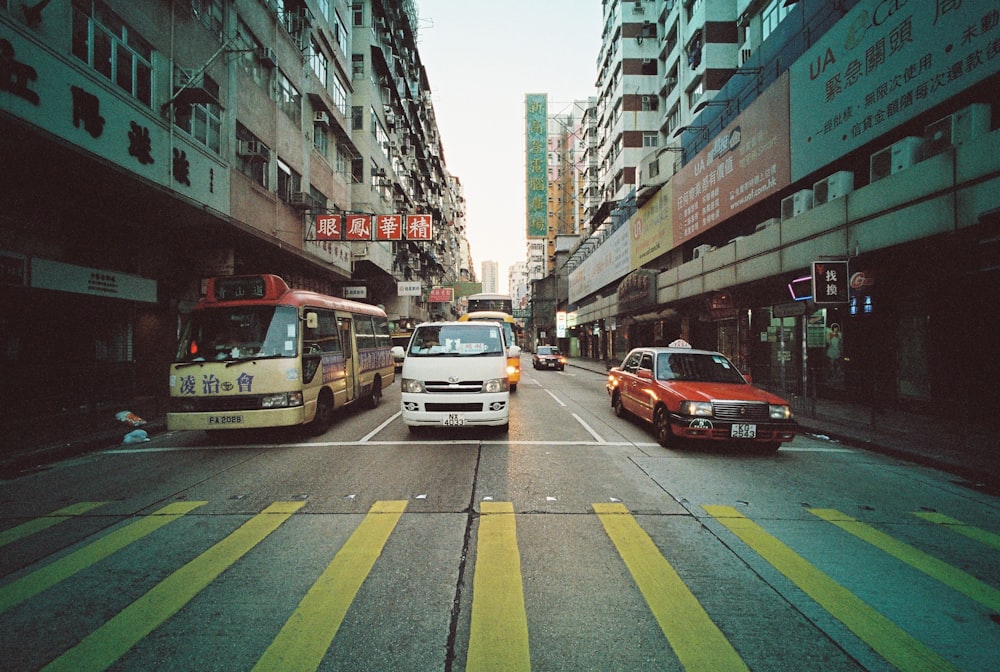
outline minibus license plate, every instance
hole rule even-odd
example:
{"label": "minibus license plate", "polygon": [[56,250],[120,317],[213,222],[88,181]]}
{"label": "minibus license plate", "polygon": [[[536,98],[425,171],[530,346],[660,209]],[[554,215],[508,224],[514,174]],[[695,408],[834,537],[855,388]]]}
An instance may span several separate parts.
{"label": "minibus license plate", "polygon": [[444,426],[465,426],[465,418],[463,414],[453,413],[449,413],[445,418],[443,422]]}
{"label": "minibus license plate", "polygon": [[744,439],[752,439],[756,438],[756,424],[733,424],[731,427],[731,438]]}
{"label": "minibus license plate", "polygon": [[208,424],[212,426],[230,426],[243,424],[244,419],[242,415],[215,415],[208,417]]}

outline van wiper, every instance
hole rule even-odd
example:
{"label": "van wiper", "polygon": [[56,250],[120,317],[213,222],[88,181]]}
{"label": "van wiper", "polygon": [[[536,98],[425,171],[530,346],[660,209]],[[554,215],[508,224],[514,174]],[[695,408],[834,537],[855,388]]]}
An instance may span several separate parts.
{"label": "van wiper", "polygon": [[249,361],[264,360],[280,358],[284,358],[288,356],[280,353],[275,353],[267,355],[241,357],[241,358],[225,360],[227,368],[233,365]]}

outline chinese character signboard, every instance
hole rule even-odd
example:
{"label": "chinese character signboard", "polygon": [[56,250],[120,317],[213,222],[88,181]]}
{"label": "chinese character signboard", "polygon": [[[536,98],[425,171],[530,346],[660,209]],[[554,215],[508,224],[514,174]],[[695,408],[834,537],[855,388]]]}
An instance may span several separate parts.
{"label": "chinese character signboard", "polygon": [[826,261],[812,263],[813,302],[818,305],[847,303],[849,299],[849,289],[850,279],[848,273],[848,261]]}
{"label": "chinese character signboard", "polygon": [[397,283],[397,296],[408,296],[419,297],[422,293],[421,281],[402,281]]}
{"label": "chinese character signboard", "polygon": [[376,222],[375,229],[375,234],[376,240],[383,241],[397,241],[402,240],[403,234],[402,215],[378,215],[374,217]]}
{"label": "chinese character signboard", "polygon": [[547,94],[527,94],[526,99],[526,189],[527,215],[527,238],[545,238],[547,231],[548,178],[547,161]]}
{"label": "chinese character signboard", "polygon": [[932,2],[861,0],[790,67],[791,83],[790,111],[792,180],[796,180],[822,167],[833,157],[843,156],[891,131],[1000,71],[997,45],[1000,35],[996,0],[940,0]]}
{"label": "chinese character signboard", "polygon": [[428,299],[428,302],[433,303],[450,303],[453,299],[453,288],[449,287],[433,287],[430,291]]}
{"label": "chinese character signboard", "polygon": [[314,241],[338,241],[342,240],[353,241],[400,241],[404,239],[419,241],[431,241],[433,231],[431,215],[406,215],[404,224],[404,214],[382,214],[378,215],[360,214],[322,214],[315,217],[315,236]]}
{"label": "chinese character signboard", "polygon": [[702,233],[766,198],[776,194],[790,183],[790,156],[788,146],[788,76],[784,74],[673,177],[673,246],[678,245]]}
{"label": "chinese character signboard", "polygon": [[340,215],[318,215],[316,218],[316,240],[342,240],[342,223]]}
{"label": "chinese character signboard", "polygon": [[368,241],[372,240],[372,236],[371,223],[372,217],[368,215],[356,215],[352,214],[346,216],[345,236],[346,240],[361,241]]}
{"label": "chinese character signboard", "polygon": [[407,240],[421,240],[428,241],[432,240],[432,219],[430,215],[406,215],[406,230],[405,232]]}

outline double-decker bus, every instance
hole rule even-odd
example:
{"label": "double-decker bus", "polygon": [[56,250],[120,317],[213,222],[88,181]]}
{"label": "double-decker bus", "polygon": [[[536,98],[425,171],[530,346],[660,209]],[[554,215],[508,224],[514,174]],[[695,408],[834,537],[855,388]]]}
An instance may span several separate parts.
{"label": "double-decker bus", "polygon": [[250,275],[209,278],[205,297],[194,307],[186,322],[170,372],[170,403],[166,421],[170,430],[212,430],[307,425],[316,434],[324,433],[331,426],[335,409],[359,401],[372,408],[379,404],[384,389],[395,381],[388,319],[384,311],[375,306],[291,288],[277,275]]}

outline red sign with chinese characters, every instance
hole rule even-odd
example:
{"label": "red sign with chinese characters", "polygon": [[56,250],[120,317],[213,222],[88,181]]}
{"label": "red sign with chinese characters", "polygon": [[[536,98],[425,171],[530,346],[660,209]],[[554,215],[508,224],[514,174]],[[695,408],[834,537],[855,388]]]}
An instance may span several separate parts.
{"label": "red sign with chinese characters", "polygon": [[428,302],[435,303],[449,303],[453,301],[453,287],[434,287],[429,291]]}
{"label": "red sign with chinese characters", "polygon": [[355,241],[372,241],[372,217],[369,215],[352,215],[346,215],[345,234],[345,239]]}
{"label": "red sign with chinese characters", "polygon": [[409,240],[424,240],[428,241],[432,239],[432,220],[430,215],[406,215],[406,238]]}
{"label": "red sign with chinese characters", "polygon": [[403,234],[403,228],[402,215],[378,215],[374,217],[376,221],[375,228],[375,239],[381,241],[397,241],[402,240]]}
{"label": "red sign with chinese characters", "polygon": [[332,240],[342,240],[342,223],[340,215],[318,215],[316,218],[316,239],[321,241]]}

